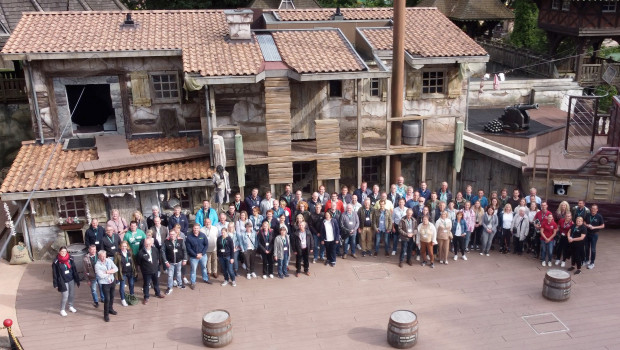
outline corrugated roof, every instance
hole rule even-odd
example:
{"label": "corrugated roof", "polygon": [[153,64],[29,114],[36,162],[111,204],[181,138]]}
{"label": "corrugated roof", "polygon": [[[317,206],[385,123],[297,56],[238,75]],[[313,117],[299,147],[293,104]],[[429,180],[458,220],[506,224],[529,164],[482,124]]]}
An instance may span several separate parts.
{"label": "corrugated roof", "polygon": [[[80,162],[89,161],[97,159],[97,150],[79,150],[63,151],[61,144],[30,144],[22,146],[18,154],[0,188],[0,193],[28,192],[33,190],[50,154],[55,149],[54,155],[47,171],[42,179],[38,190],[42,191],[137,184],[192,180],[209,179],[213,173],[207,155],[202,159],[174,162],[123,169],[114,171],[96,172],[95,176],[87,179],[78,175],[76,168]],[[198,138],[174,138],[139,139],[127,141],[132,154],[139,154],[163,152],[171,150],[190,148],[198,146]]]}
{"label": "corrugated roof", "polygon": [[288,31],[273,32],[272,34],[279,51],[285,63],[298,73],[319,73],[360,71],[366,68],[363,62],[359,57],[353,48],[346,40],[339,30],[335,29],[326,29],[324,30],[310,30]]}
{"label": "corrugated roof", "polygon": [[[466,56],[482,56],[487,55],[486,51],[449,20],[437,8],[407,8],[406,25],[405,50],[414,57],[443,57]],[[373,48],[377,50],[392,50],[393,40],[392,28],[359,28],[358,30],[366,37]]]}
{"label": "corrugated roof", "polygon": [[260,35],[256,35],[257,40],[259,44],[265,61],[270,62],[278,62],[283,61],[278,51],[277,47],[273,38],[270,34],[262,34]]}
{"label": "corrugated roof", "polygon": [[199,74],[203,76],[246,75],[258,74],[262,61],[262,56],[258,43],[254,40],[239,42],[227,40],[228,26],[223,10],[197,10],[193,11],[134,11],[130,13],[136,24],[136,28],[121,28],[126,12],[63,12],[25,13],[22,19],[2,51],[4,53],[61,53],[84,52],[116,52],[144,50],[182,50],[184,71]]}

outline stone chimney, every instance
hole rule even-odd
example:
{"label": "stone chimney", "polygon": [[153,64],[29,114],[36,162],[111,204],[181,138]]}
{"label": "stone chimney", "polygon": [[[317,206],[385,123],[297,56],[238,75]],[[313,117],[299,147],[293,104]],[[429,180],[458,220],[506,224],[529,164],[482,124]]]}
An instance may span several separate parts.
{"label": "stone chimney", "polygon": [[234,10],[224,10],[224,14],[226,15],[226,20],[229,26],[229,35],[232,40],[247,40],[251,39],[251,31],[250,26],[253,20],[253,11],[249,9],[236,9]]}

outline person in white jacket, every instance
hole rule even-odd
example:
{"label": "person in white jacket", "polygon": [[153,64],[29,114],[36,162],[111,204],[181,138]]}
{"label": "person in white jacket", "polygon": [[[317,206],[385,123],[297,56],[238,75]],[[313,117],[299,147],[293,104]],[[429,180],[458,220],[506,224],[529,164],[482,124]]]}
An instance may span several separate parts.
{"label": "person in white jacket", "polygon": [[526,214],[526,208],[518,207],[518,214],[514,218],[512,222],[512,228],[514,247],[513,254],[522,255],[523,249],[523,243],[525,240],[529,231],[529,220]]}
{"label": "person in white jacket", "polygon": [[425,215],[422,219],[422,223],[418,227],[418,232],[420,245],[421,255],[423,261],[421,265],[424,266],[427,264],[427,256],[429,257],[430,263],[430,267],[434,269],[434,264],[433,245],[437,245],[437,232],[435,226],[429,222],[429,216]]}

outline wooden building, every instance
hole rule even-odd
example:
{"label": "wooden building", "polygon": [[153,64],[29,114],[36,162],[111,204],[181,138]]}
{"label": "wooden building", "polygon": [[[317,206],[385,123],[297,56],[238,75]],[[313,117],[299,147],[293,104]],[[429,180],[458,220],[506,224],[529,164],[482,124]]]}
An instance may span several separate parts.
{"label": "wooden building", "polygon": [[494,30],[508,32],[512,30],[514,19],[514,13],[504,5],[503,1],[497,0],[421,0],[417,6],[422,7],[436,7],[445,15],[468,34],[470,37],[475,38],[485,35],[489,37],[493,35]]}
{"label": "wooden building", "polygon": [[583,56],[576,61],[575,71],[578,80],[582,72],[584,62],[583,57],[590,47],[595,51],[599,50],[603,41],[608,38],[620,42],[620,9],[617,1],[604,1],[586,0],[582,1],[568,0],[535,0],[539,10],[538,26],[548,34],[550,54],[555,55],[560,43],[566,39],[573,40],[577,49],[577,53]]}
{"label": "wooden building", "polygon": [[[356,185],[363,179],[385,188],[390,182],[389,157],[401,154],[407,184],[427,180],[433,188],[451,177],[455,122],[465,117],[468,76],[483,69],[488,59],[486,52],[436,9],[414,8],[407,9],[406,48],[406,71],[403,118],[394,121],[389,110],[392,45],[391,9],[343,9],[340,16],[334,16],[335,9],[265,11],[265,29],[251,31],[254,13],[250,10],[214,10],[70,13],[26,13],[2,52],[5,59],[22,61],[26,69],[34,130],[37,140],[23,145],[0,191],[3,200],[23,203],[31,194],[34,199],[22,229],[30,239],[36,258],[45,257],[48,250],[68,241],[79,241],[84,223],[94,216],[106,220],[110,209],[119,208],[126,219],[136,208],[148,215],[152,204],[180,203],[188,213],[194,213],[202,200],[210,197],[210,180],[217,150],[212,141],[215,135],[222,136],[233,187],[260,186],[278,191],[288,182],[307,192],[323,183],[332,191],[341,184]],[[420,142],[391,147],[390,124],[395,121],[421,123]],[[76,216],[81,224],[66,226],[66,218]],[[42,24],[54,22],[52,33]]]}

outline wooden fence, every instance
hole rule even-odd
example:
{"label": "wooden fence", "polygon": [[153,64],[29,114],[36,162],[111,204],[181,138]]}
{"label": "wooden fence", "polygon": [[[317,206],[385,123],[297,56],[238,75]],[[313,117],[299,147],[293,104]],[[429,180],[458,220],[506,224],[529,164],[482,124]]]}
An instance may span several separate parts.
{"label": "wooden fence", "polygon": [[16,77],[12,74],[5,74],[0,74],[0,103],[13,103],[28,102],[25,79],[23,78]]}

